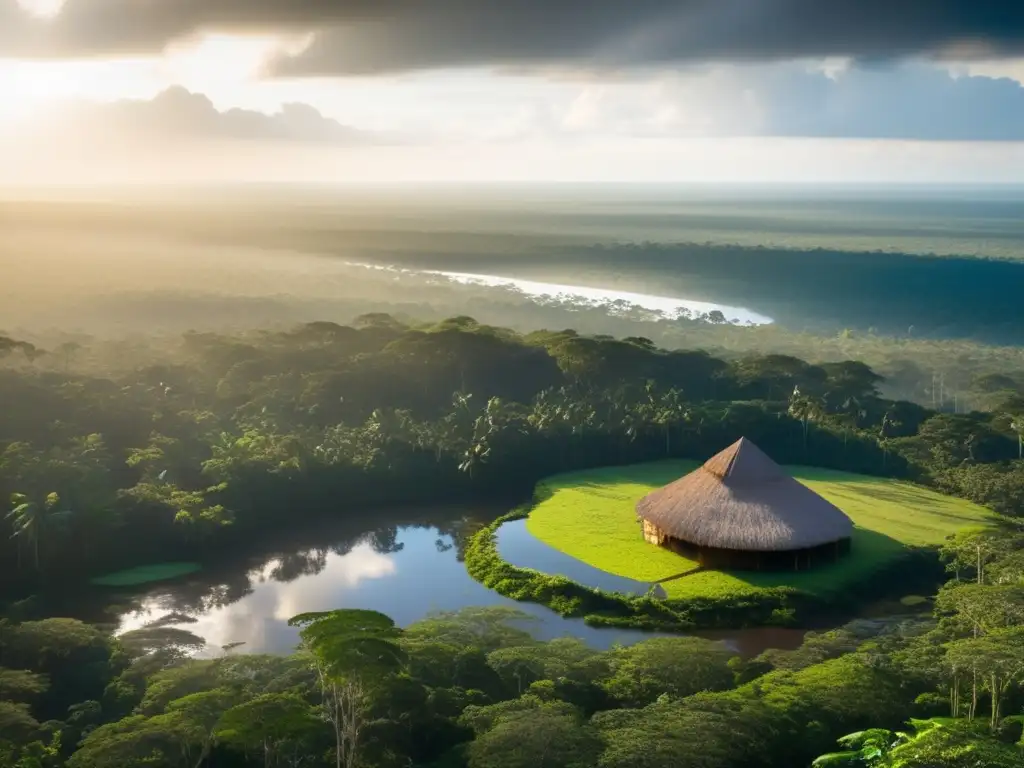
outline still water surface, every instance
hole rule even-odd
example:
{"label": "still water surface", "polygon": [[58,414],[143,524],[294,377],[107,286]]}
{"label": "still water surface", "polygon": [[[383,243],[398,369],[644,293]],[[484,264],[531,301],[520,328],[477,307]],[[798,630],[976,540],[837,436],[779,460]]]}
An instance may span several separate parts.
{"label": "still water surface", "polygon": [[607,308],[613,312],[619,304],[643,308],[668,319],[676,319],[680,317],[700,317],[714,311],[722,312],[726,322],[737,325],[763,325],[773,323],[772,318],[746,308],[679,297],[655,295],[614,289],[536,281],[513,277],[438,271],[427,273],[439,275],[457,283],[512,289],[540,303],[556,302],[576,304],[582,306]]}
{"label": "still water surface", "polygon": [[[288,653],[298,642],[297,630],[287,625],[288,618],[303,612],[350,608],[374,609],[390,615],[400,625],[407,625],[438,611],[451,611],[472,606],[509,606],[528,614],[523,625],[541,639],[573,635],[600,649],[617,643],[629,644],[652,636],[640,631],[588,627],[581,619],[564,619],[545,607],[504,598],[469,577],[459,553],[468,535],[483,522],[463,514],[449,514],[445,520],[422,521],[354,532],[321,531],[319,542],[312,544],[295,539],[264,552],[221,563],[198,574],[167,584],[132,591],[94,590],[90,599],[102,601],[122,632],[135,629],[174,613],[190,619],[169,623],[203,637],[208,644],[202,655],[217,655],[223,646],[239,644],[239,652]],[[565,572],[567,558],[527,535],[524,527],[511,529],[498,540],[503,555],[518,564],[535,566],[553,573]],[[739,653],[750,656],[770,647],[791,648],[800,645],[802,630],[764,628],[749,630],[705,632],[700,635],[725,642]],[[588,581],[595,573],[610,580],[608,584],[592,584],[614,589],[618,578],[590,568],[593,574],[569,573]],[[566,559],[560,563],[552,554]]]}
{"label": "still water surface", "polygon": [[539,281],[507,276],[433,270],[418,270],[391,265],[345,262],[346,266],[402,275],[430,276],[443,282],[508,290],[542,305],[567,304],[579,307],[603,308],[613,315],[630,308],[639,308],[665,319],[677,319],[681,317],[699,318],[715,311],[720,311],[728,324],[749,326],[772,324],[774,319],[749,308],[680,297],[649,294],[617,289]]}

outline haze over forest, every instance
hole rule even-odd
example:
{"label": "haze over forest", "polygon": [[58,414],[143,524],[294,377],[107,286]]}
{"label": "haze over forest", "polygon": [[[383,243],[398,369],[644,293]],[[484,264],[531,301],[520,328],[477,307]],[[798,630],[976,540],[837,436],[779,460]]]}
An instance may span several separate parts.
{"label": "haze over forest", "polygon": [[[1013,190],[845,190],[619,187],[605,189],[549,187],[426,190],[335,190],[293,187],[258,190],[228,188],[108,194],[107,200],[41,198],[6,204],[0,248],[8,264],[0,324],[30,334],[51,328],[101,333],[256,327],[322,319],[343,321],[367,311],[389,311],[426,319],[464,312],[527,330],[583,324],[596,333],[625,328],[623,311],[581,311],[580,298],[540,299],[514,287],[454,280],[434,273],[477,274],[561,285],[579,287],[721,304],[728,321],[742,308],[789,330],[833,335],[844,330],[910,338],[961,338],[1010,344],[1022,328],[1017,282],[1024,195]],[[628,317],[669,327],[674,316],[640,309]]]}
{"label": "haze over forest", "polygon": [[1000,0],[0,0],[0,768],[1021,768],[1024,764],[1024,2]]}

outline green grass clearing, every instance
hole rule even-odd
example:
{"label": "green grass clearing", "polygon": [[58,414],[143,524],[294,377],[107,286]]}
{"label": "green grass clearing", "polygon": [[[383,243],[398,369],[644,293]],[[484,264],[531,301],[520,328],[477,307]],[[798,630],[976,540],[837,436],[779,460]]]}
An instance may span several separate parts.
{"label": "green grass clearing", "polygon": [[[832,565],[801,572],[745,572],[706,571],[662,584],[669,598],[725,597],[756,593],[762,587],[790,587],[824,597],[864,578],[901,556],[908,547],[939,546],[947,536],[962,528],[983,525],[993,513],[975,504],[903,482],[814,468],[788,467],[794,477],[842,509],[855,523],[851,554]],[[694,462],[669,461],[624,467],[605,468],[556,476],[541,483],[538,490],[544,498],[530,513],[526,528],[541,541],[592,566],[617,575],[641,581],[657,581],[693,568],[698,564],[643,540],[635,515],[635,504],[643,495],[674,480],[697,466]]]}
{"label": "green grass clearing", "polygon": [[134,586],[171,579],[199,571],[201,567],[198,563],[186,562],[176,562],[149,565],[112,573],[91,579],[90,583],[94,585],[115,587]]}

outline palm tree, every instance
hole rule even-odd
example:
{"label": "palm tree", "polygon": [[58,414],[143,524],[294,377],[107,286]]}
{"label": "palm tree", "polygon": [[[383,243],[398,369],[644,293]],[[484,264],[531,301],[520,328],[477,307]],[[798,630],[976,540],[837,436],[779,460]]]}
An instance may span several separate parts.
{"label": "palm tree", "polygon": [[879,442],[883,450],[883,469],[886,465],[888,455],[889,441],[888,427],[898,427],[901,423],[891,418],[891,414],[888,410],[883,416],[880,426],[879,437]]}
{"label": "palm tree", "polygon": [[690,414],[681,398],[682,394],[678,389],[672,388],[663,394],[660,400],[658,409],[655,416],[655,421],[663,427],[665,440],[665,451],[666,457],[671,456],[671,433],[674,425],[689,422]]}
{"label": "palm tree", "polygon": [[825,768],[833,766],[847,766],[851,768],[858,766],[869,768],[881,767],[892,750],[910,740],[909,734],[878,728],[874,728],[847,735],[838,739],[838,743],[846,750],[842,752],[832,753],[820,756],[812,764],[812,768]]}
{"label": "palm tree", "polygon": [[60,512],[56,511],[60,504],[60,496],[54,492],[47,495],[42,503],[30,500],[25,494],[12,494],[11,501],[13,508],[6,516],[11,522],[13,532],[12,537],[19,540],[19,559],[22,545],[32,550],[34,566],[37,572],[40,568],[40,542],[48,537],[51,523],[69,515],[68,511]]}
{"label": "palm tree", "polygon": [[486,438],[478,442],[474,442],[465,452],[462,460],[459,465],[459,470],[468,474],[471,479],[474,475],[474,472],[477,467],[485,463],[491,449],[486,445]]}
{"label": "palm tree", "polygon": [[390,443],[394,441],[408,441],[412,419],[409,411],[391,408],[380,408],[373,411],[366,424],[366,430],[376,448],[383,449]]}
{"label": "palm tree", "polygon": [[[568,430],[569,463],[572,464],[574,449],[583,443],[585,436],[594,423],[597,416],[593,404],[588,401],[568,399],[560,409],[562,419]],[[563,397],[568,397],[567,393],[563,393]]]}
{"label": "palm tree", "polygon": [[858,398],[854,396],[850,396],[845,400],[840,408],[840,420],[843,430],[843,439],[844,451],[847,446],[850,431],[857,429],[862,419],[866,418],[867,412]]}
{"label": "palm tree", "polygon": [[466,472],[472,478],[477,467],[485,463],[490,454],[490,446],[488,442],[489,433],[488,422],[483,414],[475,419],[473,434],[468,447],[463,454],[463,458],[459,466],[460,471]]}
{"label": "palm tree", "polygon": [[799,386],[795,386],[789,402],[789,414],[800,421],[802,426],[803,447],[806,454],[808,440],[809,426],[810,422],[819,418],[822,414],[822,407],[821,402],[810,396],[801,393]]}
{"label": "palm tree", "polygon": [[1016,433],[1018,440],[1018,459],[1024,459],[1024,417],[1016,417],[1011,421],[1010,428]]}

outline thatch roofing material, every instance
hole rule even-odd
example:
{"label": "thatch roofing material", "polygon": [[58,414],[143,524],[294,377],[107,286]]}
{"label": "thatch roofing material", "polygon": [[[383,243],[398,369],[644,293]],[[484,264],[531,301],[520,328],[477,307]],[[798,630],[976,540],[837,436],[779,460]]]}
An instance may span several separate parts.
{"label": "thatch roofing material", "polygon": [[710,459],[700,468],[641,499],[636,508],[639,517],[652,523],[669,536],[704,547],[752,551],[783,551],[809,548],[851,537],[853,522],[839,509],[791,477],[749,440],[743,438]]}

